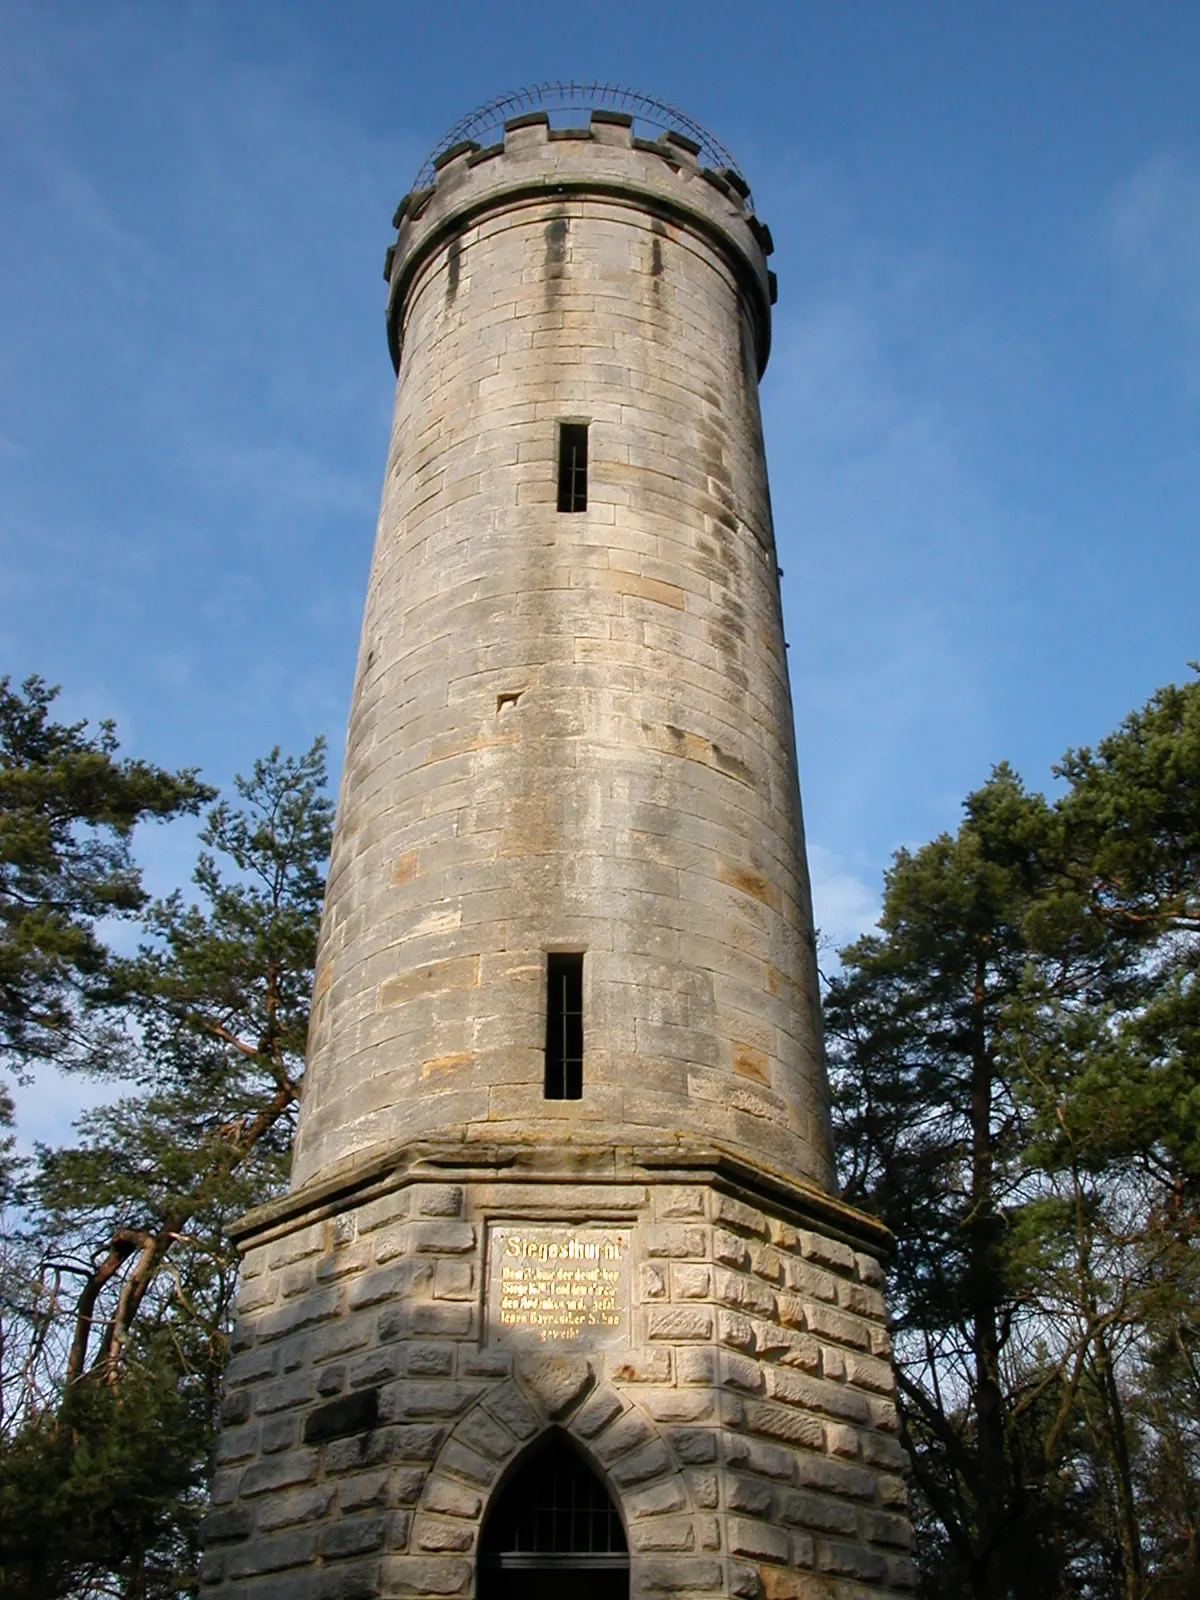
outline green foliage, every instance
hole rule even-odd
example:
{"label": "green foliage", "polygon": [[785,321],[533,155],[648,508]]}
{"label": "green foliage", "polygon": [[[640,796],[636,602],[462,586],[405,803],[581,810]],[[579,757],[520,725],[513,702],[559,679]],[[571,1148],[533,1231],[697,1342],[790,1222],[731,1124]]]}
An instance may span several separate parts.
{"label": "green foliage", "polygon": [[173,1351],[166,1348],[116,1392],[106,1385],[80,1384],[68,1391],[58,1412],[30,1420],[8,1441],[0,1459],[0,1593],[21,1600],[118,1592],[135,1600],[167,1600],[192,1591],[210,1431],[207,1394],[181,1381]]}
{"label": "green foliage", "polygon": [[[1010,1219],[1023,1200],[1023,1112],[998,1064],[1007,1007],[1022,988],[1029,952],[1022,924],[1047,884],[1060,830],[1052,809],[1003,766],[965,804],[965,819],[956,837],[943,835],[917,852],[899,852],[887,877],[880,931],[843,951],[844,975],[830,984],[826,1018],[833,1049],[836,1108],[848,1198],[878,1209],[900,1240],[893,1293],[906,1424],[924,1495],[943,1526],[949,1552],[978,1594],[1003,1595],[1010,1577],[1015,1530],[1022,1527],[1022,1551],[1030,1550],[1029,1502],[1044,1465],[1036,1448],[1017,1451],[1007,1364],[1021,1309],[1022,1282],[1006,1245]],[[1050,1569],[1052,1550],[1035,1551],[1038,1569]]]}
{"label": "green foliage", "polygon": [[31,676],[17,692],[0,678],[0,1057],[19,1070],[37,1059],[62,1055],[71,1040],[77,994],[96,992],[104,982],[109,955],[96,927],[101,919],[138,913],[145,899],[131,854],[131,836],[138,821],[196,811],[211,794],[189,771],[173,774],[144,762],[117,758],[117,741],[110,721],[89,736],[86,723],[56,724],[49,715],[58,690]]}
{"label": "green foliage", "polygon": [[1195,1198],[1200,1171],[1200,681],[1163,689],[1094,750],[1069,751],[1060,770],[1071,786],[1062,807],[1068,842],[1068,872],[1086,901],[1092,921],[1121,952],[1130,974],[1126,988],[1104,998],[1112,1010],[1110,1035],[1082,1064],[1071,1085],[1072,1138],[1086,1138],[1098,1162],[1109,1157],[1150,1165],[1167,1184],[1177,1184]]}
{"label": "green foliage", "polygon": [[1130,1409],[1144,1445],[1135,1466],[1146,1541],[1156,1558],[1156,1595],[1163,1600],[1192,1600],[1197,1591],[1197,1575],[1200,1570],[1200,1324],[1194,1296],[1190,1307],[1177,1320],[1174,1327],[1153,1346],[1138,1375]]}
{"label": "green foliage", "polygon": [[[1162,690],[1095,749],[1067,753],[1053,804],[1002,765],[965,803],[960,828],[893,860],[878,930],[846,949],[826,1001],[839,1153],[848,1198],[883,1215],[898,1239],[891,1291],[902,1429],[912,1455],[922,1594],[997,1600],[1181,1600],[1200,1591],[1200,976],[1200,681]],[[295,760],[273,751],[205,819],[193,903],[181,894],[147,905],[131,854],[137,820],[195,810],[207,794],[193,777],[118,760],[113,732],[51,722],[52,693],[33,678],[19,694],[0,685],[0,1051],[19,1071],[40,1058],[124,1077],[125,1096],[82,1117],[69,1147],[41,1150],[26,1174],[12,1159],[9,1103],[0,1091],[0,1201],[19,1204],[0,1254],[0,1594],[153,1600],[194,1592],[197,1525],[237,1282],[230,1222],[283,1187],[299,1090],[331,815],[320,744]],[[102,922],[111,915],[141,916],[147,943],[134,959],[117,959],[102,943]]]}
{"label": "green foliage", "polygon": [[[223,801],[210,812],[200,838],[204,848],[194,877],[205,907],[185,906],[179,893],[151,907],[148,923],[158,943],[121,972],[154,1048],[154,1059],[188,1057],[187,1071],[197,1068],[196,1042],[219,1052],[230,1050],[281,1084],[294,1083],[302,1069],[313,963],[333,809],[324,793],[324,744],[319,740],[303,758],[282,758],[277,747],[267,759],[256,762],[250,779],[236,779],[240,810]],[[223,874],[220,858],[232,864],[234,876]]]}
{"label": "green foliage", "polygon": [[840,1158],[848,1196],[883,1215],[898,1237],[893,1294],[902,1420],[914,1458],[926,1588],[985,1597],[1083,1594],[1128,1599],[1193,1592],[1200,1581],[1194,1508],[1195,1433],[1180,1422],[1195,1344],[1200,1104],[1200,682],[1162,690],[1094,750],[1069,751],[1059,771],[1067,786],[1052,806],[1002,766],[966,803],[959,832],[897,856],[887,878],[879,931],[846,949],[827,1002]]}
{"label": "green foliage", "polygon": [[[148,942],[133,960],[103,956],[103,987],[89,996],[109,1021],[109,1034],[84,1031],[77,1064],[107,1071],[112,1027],[125,1028],[128,1094],[81,1117],[71,1146],[40,1150],[21,1190],[25,1220],[0,1271],[6,1365],[0,1376],[6,1430],[0,1438],[0,1516],[14,1518],[10,1535],[0,1535],[0,1592],[51,1597],[119,1594],[131,1600],[192,1591],[199,1497],[215,1423],[236,1285],[236,1255],[227,1238],[231,1221],[284,1187],[300,1084],[315,947],[332,818],[320,741],[300,759],[273,752],[236,784],[236,803],[220,802],[206,816],[192,904],[179,893],[141,909]],[[72,1538],[52,1539],[56,1517],[73,1517]]]}

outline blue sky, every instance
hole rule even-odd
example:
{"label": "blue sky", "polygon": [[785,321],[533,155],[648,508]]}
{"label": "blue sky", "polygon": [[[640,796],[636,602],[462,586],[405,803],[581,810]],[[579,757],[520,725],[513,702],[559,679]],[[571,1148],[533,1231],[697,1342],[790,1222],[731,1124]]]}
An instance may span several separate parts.
{"label": "blue sky", "polygon": [[[955,825],[962,796],[1004,758],[1041,788],[1066,745],[1092,742],[1198,655],[1200,447],[1200,8],[1183,3],[943,2],[552,4],[82,3],[0,4],[0,672],[61,682],[69,714],[115,717],[127,749],[169,764],[197,764],[218,784],[275,742],[297,750],[322,731],[339,757],[392,399],[380,271],[392,211],[434,139],[471,106],[520,83],[570,76],[627,82],[684,107],[734,150],[776,239],[780,298],[763,400],[784,587],[800,761],[820,925],[839,942],[870,923],[890,852]],[[146,833],[140,849],[156,889],[187,877],[194,841],[180,828]],[[27,1130],[56,1127],[76,1091],[46,1082],[21,1102]]]}

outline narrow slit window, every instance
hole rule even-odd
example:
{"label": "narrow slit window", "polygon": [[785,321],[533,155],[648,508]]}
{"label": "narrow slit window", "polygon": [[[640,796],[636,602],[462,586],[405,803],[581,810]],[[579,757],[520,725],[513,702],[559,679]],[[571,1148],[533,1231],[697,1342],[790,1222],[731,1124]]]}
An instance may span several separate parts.
{"label": "narrow slit window", "polygon": [[559,424],[558,492],[558,511],[569,513],[585,511],[587,506],[588,423],[564,423]]}
{"label": "narrow slit window", "polygon": [[548,993],[544,1096],[548,1099],[578,1099],[582,1097],[583,1040],[583,953],[551,953],[548,957]]}

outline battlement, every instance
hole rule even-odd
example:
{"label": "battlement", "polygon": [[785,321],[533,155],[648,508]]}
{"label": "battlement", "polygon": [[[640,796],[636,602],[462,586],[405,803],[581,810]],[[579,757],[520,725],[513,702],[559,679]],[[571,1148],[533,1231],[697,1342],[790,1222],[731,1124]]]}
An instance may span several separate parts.
{"label": "battlement", "polygon": [[759,375],[765,368],[770,346],[770,308],[776,297],[776,280],[765,259],[774,250],[769,230],[755,214],[749,186],[733,164],[719,169],[704,164],[702,143],[671,127],[652,140],[637,136],[631,113],[593,107],[586,127],[554,127],[544,109],[527,112],[504,121],[501,139],[486,145],[466,137],[441,150],[428,165],[433,181],[408,193],[400,203],[392,220],[399,233],[385,255],[384,276],[390,287],[387,321],[392,363],[399,369],[405,309],[412,286],[428,263],[475,222],[496,210],[586,196],[627,204],[707,239],[732,267],[752,312]]}

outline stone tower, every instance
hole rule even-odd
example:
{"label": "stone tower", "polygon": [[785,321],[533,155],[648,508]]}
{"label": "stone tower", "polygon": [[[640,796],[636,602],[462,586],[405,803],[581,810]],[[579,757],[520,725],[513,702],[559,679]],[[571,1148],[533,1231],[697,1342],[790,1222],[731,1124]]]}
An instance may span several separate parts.
{"label": "stone tower", "polygon": [[909,1587],[908,1529],[881,1289],[886,1233],[834,1194],[815,964],[776,559],[758,405],[774,296],[769,237],[731,160],[704,132],[656,102],[593,92],[569,96],[583,126],[552,127],[545,110],[479,113],[467,131],[495,128],[494,142],[454,138],[397,211],[387,323],[398,386],[320,944],[306,1075],[290,1194],[241,1222],[242,1287],[202,1574],[209,1594],[253,1600],[420,1596],[758,1596],[859,1600]]}

